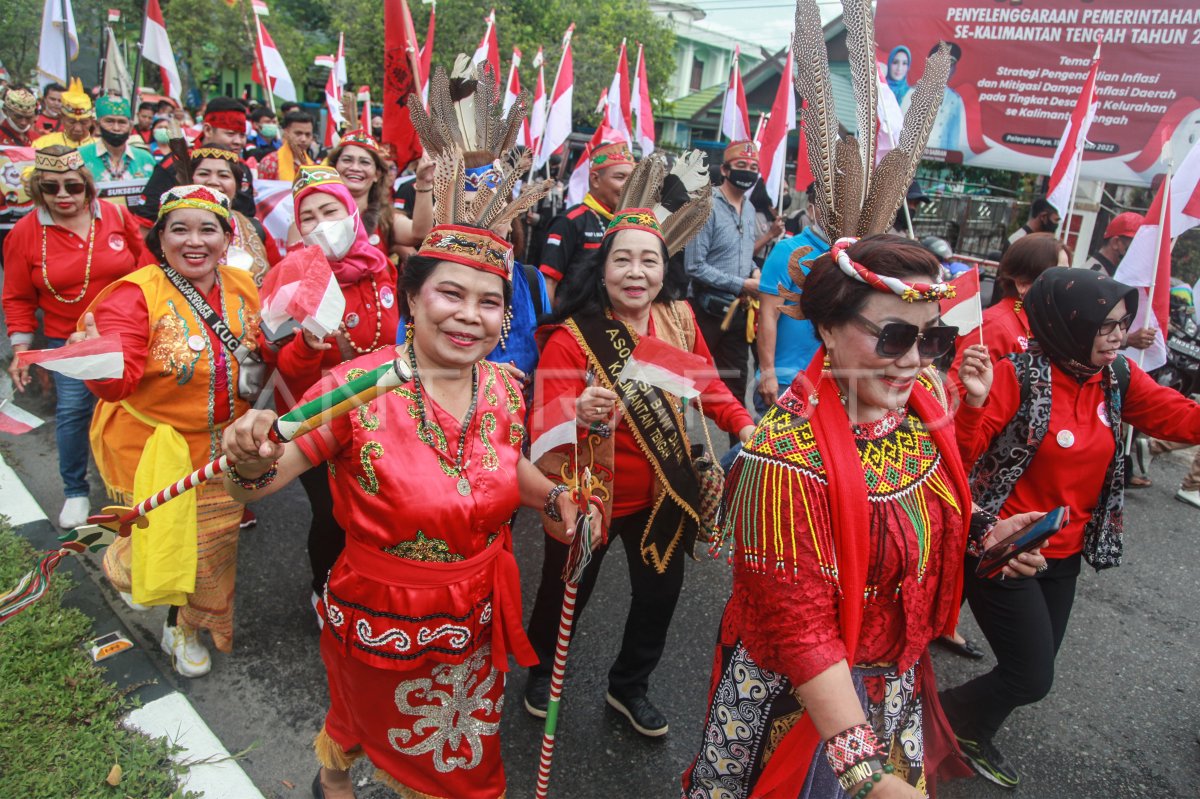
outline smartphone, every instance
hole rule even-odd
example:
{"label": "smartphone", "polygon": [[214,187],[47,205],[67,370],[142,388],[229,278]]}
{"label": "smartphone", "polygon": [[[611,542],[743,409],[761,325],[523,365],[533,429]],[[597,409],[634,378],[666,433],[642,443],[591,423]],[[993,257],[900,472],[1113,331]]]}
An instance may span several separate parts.
{"label": "smartphone", "polygon": [[992,545],[985,551],[976,568],[976,575],[987,579],[996,576],[1008,561],[1023,553],[1038,548],[1063,527],[1069,519],[1069,508],[1061,505],[1033,523],[1017,531],[1003,540]]}

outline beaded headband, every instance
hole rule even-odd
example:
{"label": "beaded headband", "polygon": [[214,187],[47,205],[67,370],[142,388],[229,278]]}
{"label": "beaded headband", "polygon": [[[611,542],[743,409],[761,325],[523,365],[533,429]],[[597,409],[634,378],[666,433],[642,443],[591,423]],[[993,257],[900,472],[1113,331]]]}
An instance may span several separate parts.
{"label": "beaded headband", "polygon": [[224,160],[233,163],[240,163],[240,159],[237,153],[224,149],[216,147],[201,147],[195,149],[191,152],[190,159],[193,162],[205,159],[214,158]]}
{"label": "beaded headband", "polygon": [[591,170],[598,171],[611,167],[621,165],[627,165],[634,166],[636,162],[628,146],[623,142],[602,144],[593,151],[591,158]]}
{"label": "beaded headband", "polygon": [[292,194],[294,198],[307,189],[322,185],[335,184],[344,185],[344,182],[336,169],[331,166],[323,165],[308,165],[300,166],[292,187]]}
{"label": "beaded headband", "polygon": [[72,119],[86,119],[93,117],[93,106],[92,99],[83,89],[82,83],[78,77],[71,80],[70,89],[62,94],[62,114]]}
{"label": "beaded headband", "polygon": [[161,222],[171,211],[183,208],[193,208],[208,211],[224,219],[230,219],[230,201],[221,191],[198,185],[193,184],[175,187],[162,194],[160,207],[157,219]]}
{"label": "beaded headband", "polygon": [[353,145],[373,151],[382,155],[383,151],[378,141],[361,128],[348,132],[340,139],[339,146]]}
{"label": "beaded headband", "polygon": [[217,110],[206,112],[203,117],[203,123],[213,128],[226,130],[234,132],[244,132],[246,127],[246,115],[244,110],[240,112],[235,110]]}
{"label": "beaded headband", "polygon": [[35,154],[34,168],[38,171],[60,173],[84,169],[84,162],[81,154],[76,149],[72,149],[59,155],[52,155],[43,150],[39,150]]}
{"label": "beaded headband", "polygon": [[4,108],[16,113],[24,115],[32,115],[36,113],[37,101],[33,93],[26,89],[12,88],[6,93],[3,104]]}
{"label": "beaded headband", "polygon": [[450,261],[495,274],[506,280],[511,280],[514,263],[511,245],[497,234],[485,229],[453,224],[442,224],[434,227],[422,242],[418,255],[442,261]]}
{"label": "beaded headband", "polygon": [[651,208],[627,208],[616,213],[606,228],[604,235],[606,239],[619,231],[632,229],[650,232],[660,239],[665,241],[657,218]]}
{"label": "beaded headband", "polygon": [[729,163],[736,160],[749,160],[758,163],[759,159],[758,149],[754,142],[750,141],[736,141],[727,146],[724,151],[723,159],[724,163]]}
{"label": "beaded headband", "polygon": [[945,282],[929,283],[908,283],[893,277],[878,275],[849,256],[847,248],[858,242],[857,238],[844,237],[837,240],[831,247],[831,256],[844,274],[863,283],[880,292],[893,294],[910,303],[920,301],[932,302],[955,297],[956,290],[953,285]]}

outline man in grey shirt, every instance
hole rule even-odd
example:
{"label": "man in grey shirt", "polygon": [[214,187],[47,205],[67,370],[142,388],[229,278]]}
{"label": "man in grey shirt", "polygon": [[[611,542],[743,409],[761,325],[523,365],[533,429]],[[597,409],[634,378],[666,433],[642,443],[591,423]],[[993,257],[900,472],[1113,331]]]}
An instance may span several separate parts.
{"label": "man in grey shirt", "polygon": [[[749,345],[746,333],[747,317],[744,300],[758,295],[758,272],[753,259],[756,242],[755,211],[747,196],[759,179],[758,147],[751,141],[732,142],[725,150],[721,173],[724,180],[713,194],[712,211],[706,224],[685,249],[685,270],[690,281],[691,302],[699,328],[726,385],[739,401],[744,402],[746,398]],[[722,324],[728,315],[731,322],[722,331]]]}

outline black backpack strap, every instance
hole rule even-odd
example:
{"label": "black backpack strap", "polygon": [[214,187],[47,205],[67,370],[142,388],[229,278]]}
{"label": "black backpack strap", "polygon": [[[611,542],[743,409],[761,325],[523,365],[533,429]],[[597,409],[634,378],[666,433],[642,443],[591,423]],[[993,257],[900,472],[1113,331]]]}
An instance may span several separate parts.
{"label": "black backpack strap", "polygon": [[1009,356],[1014,365],[1020,386],[1019,408],[1027,407],[1032,391],[1032,356],[1027,352],[1014,353]]}
{"label": "black backpack strap", "polygon": [[537,268],[532,264],[521,264],[524,274],[525,279],[529,288],[534,310],[535,318],[540,318],[543,314],[543,309],[545,300],[542,285]]}
{"label": "black backpack strap", "polygon": [[1118,393],[1122,400],[1122,404],[1127,395],[1131,380],[1131,370],[1128,359],[1123,355],[1119,355],[1111,367],[1118,386]]}

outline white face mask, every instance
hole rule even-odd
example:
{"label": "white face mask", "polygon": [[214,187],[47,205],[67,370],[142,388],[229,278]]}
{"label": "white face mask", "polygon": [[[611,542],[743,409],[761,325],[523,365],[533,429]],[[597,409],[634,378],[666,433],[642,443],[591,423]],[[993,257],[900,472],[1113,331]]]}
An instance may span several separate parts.
{"label": "white face mask", "polygon": [[304,243],[311,246],[318,246],[330,260],[339,261],[346,255],[356,240],[356,213],[340,220],[327,220],[320,223],[309,233],[301,237]]}

